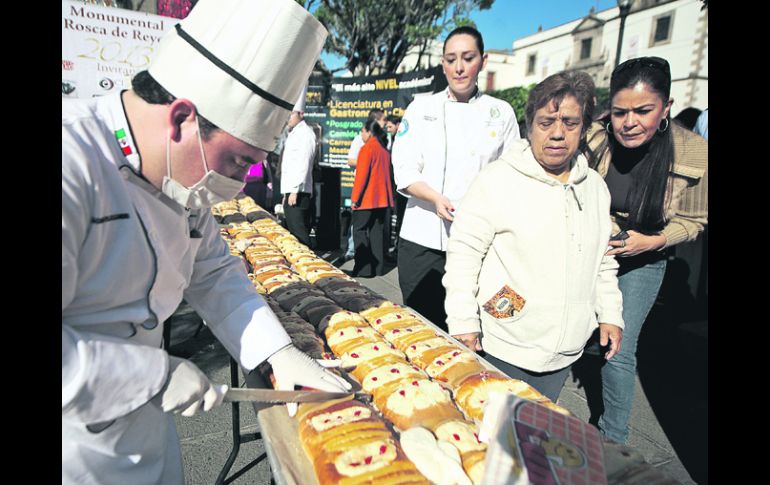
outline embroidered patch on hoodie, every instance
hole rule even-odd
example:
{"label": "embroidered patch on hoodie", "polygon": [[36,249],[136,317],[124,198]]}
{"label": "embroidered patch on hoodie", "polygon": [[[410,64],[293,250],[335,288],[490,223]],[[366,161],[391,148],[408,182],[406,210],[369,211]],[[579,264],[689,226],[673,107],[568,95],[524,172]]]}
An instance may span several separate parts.
{"label": "embroidered patch on hoodie", "polygon": [[483,308],[487,313],[496,318],[508,318],[513,316],[515,312],[520,312],[524,307],[526,300],[507,285],[504,285],[494,296],[483,305]]}

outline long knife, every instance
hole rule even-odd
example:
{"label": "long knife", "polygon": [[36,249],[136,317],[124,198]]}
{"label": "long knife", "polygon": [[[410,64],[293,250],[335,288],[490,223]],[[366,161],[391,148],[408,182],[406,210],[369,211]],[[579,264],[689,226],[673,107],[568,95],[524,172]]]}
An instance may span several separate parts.
{"label": "long knife", "polygon": [[264,389],[228,388],[224,397],[224,402],[233,402],[252,401],[268,403],[307,402],[320,402],[347,397],[355,394],[356,397],[371,399],[371,395],[363,392],[338,392],[316,391],[291,391]]}

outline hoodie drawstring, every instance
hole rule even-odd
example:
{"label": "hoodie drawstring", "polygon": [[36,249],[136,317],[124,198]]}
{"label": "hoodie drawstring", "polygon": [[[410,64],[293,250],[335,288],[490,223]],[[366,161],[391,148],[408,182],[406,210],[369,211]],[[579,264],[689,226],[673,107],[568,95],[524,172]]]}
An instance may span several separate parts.
{"label": "hoodie drawstring", "polygon": [[581,201],[574,184],[567,184],[564,186],[566,191],[567,190],[571,189],[571,191],[577,204],[579,210],[582,211],[582,201]]}
{"label": "hoodie drawstring", "polygon": [[[575,232],[579,230],[575,219],[569,216],[570,211],[568,200],[565,200],[566,204],[565,208],[567,213],[566,212],[569,233],[572,240],[577,242],[577,252],[582,254],[582,238],[576,235]],[[574,184],[564,184],[563,186],[565,191],[565,197],[569,197],[566,192],[571,192],[574,198],[579,211],[582,211],[582,203]]]}

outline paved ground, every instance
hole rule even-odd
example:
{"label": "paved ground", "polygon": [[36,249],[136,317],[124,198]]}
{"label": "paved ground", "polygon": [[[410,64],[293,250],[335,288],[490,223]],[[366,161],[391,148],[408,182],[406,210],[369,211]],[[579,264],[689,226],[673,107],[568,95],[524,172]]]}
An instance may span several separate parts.
{"label": "paved ground", "polygon": [[[707,314],[693,311],[693,305],[674,305],[670,302],[683,302],[683,291],[668,275],[662,291],[661,303],[653,309],[639,342],[637,392],[631,419],[630,445],[647,462],[682,484],[708,484],[708,385]],[[201,416],[177,419],[187,484],[214,484],[232,446],[231,405],[225,405]],[[194,314],[176,316],[172,326],[171,353],[192,359],[215,382],[230,383],[229,357],[205,326],[195,338],[198,320]],[[598,380],[600,360],[592,356],[584,356],[575,366],[558,401],[580,418],[592,422],[596,419],[600,393]],[[382,277],[358,280],[398,304],[401,298],[396,270],[392,268]],[[271,484],[269,464],[264,459],[233,482],[237,484]],[[261,455],[263,451],[261,439],[242,445],[231,474]],[[256,416],[249,405],[241,405],[241,432],[254,433],[258,431]],[[342,269],[352,269],[352,260],[342,265]],[[331,259],[336,255],[321,255]],[[643,485],[653,484],[647,479]],[[625,483],[641,483],[637,480]]]}

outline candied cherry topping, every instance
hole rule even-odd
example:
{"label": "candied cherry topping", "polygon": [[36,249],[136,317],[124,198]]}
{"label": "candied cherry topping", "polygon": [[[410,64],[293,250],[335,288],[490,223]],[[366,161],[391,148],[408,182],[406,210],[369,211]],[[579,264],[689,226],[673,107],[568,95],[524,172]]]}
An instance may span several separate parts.
{"label": "candied cherry topping", "polygon": [[354,415],[355,417],[356,415],[356,417],[361,415],[361,411],[359,410],[355,412]]}
{"label": "candied cherry topping", "polygon": [[359,355],[357,353],[353,353],[349,355],[351,355],[351,357],[355,358],[359,358]]}
{"label": "candied cherry topping", "polygon": [[379,452],[381,455],[385,453],[387,449],[387,447],[386,445],[382,445],[379,449]]}
{"label": "candied cherry topping", "polygon": [[398,329],[394,329],[392,333],[394,334],[399,333],[400,333],[400,330]]}
{"label": "candied cherry topping", "polygon": [[453,353],[452,356],[453,357],[458,356],[456,355],[460,355],[460,353],[461,352],[457,351]]}
{"label": "candied cherry topping", "polygon": [[376,376],[374,378],[373,376],[371,380],[373,381],[377,381],[378,379]]}
{"label": "candied cherry topping", "polygon": [[437,360],[436,363],[438,365],[444,365],[444,362],[440,360]]}
{"label": "candied cherry topping", "polygon": [[373,349],[377,351],[379,351],[379,347],[375,345],[374,347],[373,345]]}
{"label": "candied cherry topping", "polygon": [[460,441],[460,436],[457,434],[453,434],[453,438],[457,441]]}
{"label": "candied cherry topping", "polygon": [[411,384],[415,386],[419,386],[419,384],[417,380],[414,381],[413,380]]}
{"label": "candied cherry topping", "polygon": [[414,350],[416,350],[416,345],[411,345],[411,348]]}
{"label": "candied cherry topping", "polygon": [[391,368],[390,371],[392,373],[400,373],[400,371],[399,370],[395,368]]}
{"label": "candied cherry topping", "polygon": [[403,317],[399,314],[396,315],[397,319],[401,319]]}
{"label": "candied cherry topping", "polygon": [[326,419],[325,418],[324,423],[326,423],[330,422],[330,419]]}
{"label": "candied cherry topping", "polygon": [[358,466],[362,463],[358,462],[354,462],[349,464],[351,465],[349,466],[356,467]]}
{"label": "candied cherry topping", "polygon": [[399,393],[400,395],[405,396],[405,392],[404,390],[400,390]]}

